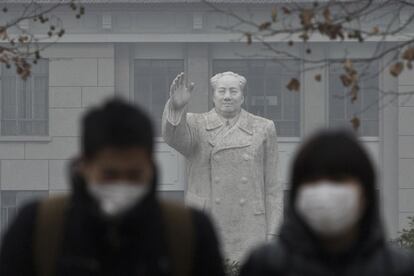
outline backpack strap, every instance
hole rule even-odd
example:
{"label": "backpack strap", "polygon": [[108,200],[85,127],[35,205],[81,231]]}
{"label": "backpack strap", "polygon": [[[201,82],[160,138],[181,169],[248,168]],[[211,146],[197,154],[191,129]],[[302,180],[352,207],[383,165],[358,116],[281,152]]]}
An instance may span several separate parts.
{"label": "backpack strap", "polygon": [[[63,230],[65,219],[65,213],[69,200],[68,196],[58,196],[46,199],[40,202],[36,224],[35,233],[34,256],[37,275],[42,276],[50,276],[54,275],[58,253],[63,236]],[[165,233],[170,255],[172,259],[174,276],[191,276],[193,265],[194,235],[193,224],[191,214],[191,210],[179,204],[168,202],[161,202],[162,215],[165,223],[166,229]]]}
{"label": "backpack strap", "polygon": [[194,234],[193,223],[190,209],[183,206],[177,203],[167,202],[163,201],[161,204],[162,213],[166,227],[166,238],[169,249],[169,256],[171,256],[173,265],[173,271],[175,276],[189,276],[192,274],[194,254]]}
{"label": "backpack strap", "polygon": [[54,275],[56,265],[56,261],[61,242],[63,238],[63,230],[65,218],[65,211],[68,205],[69,197],[67,196],[56,196],[44,200],[39,203],[37,218],[35,229],[35,240],[34,248],[35,268],[38,276],[50,276]]}

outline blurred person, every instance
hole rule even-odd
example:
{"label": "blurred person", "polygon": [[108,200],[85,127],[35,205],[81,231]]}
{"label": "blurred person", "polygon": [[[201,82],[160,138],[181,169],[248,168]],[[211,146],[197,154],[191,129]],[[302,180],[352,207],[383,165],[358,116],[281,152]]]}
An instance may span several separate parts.
{"label": "blurred person", "polygon": [[177,276],[224,275],[222,262],[215,233],[212,224],[205,215],[197,211],[159,200],[156,194],[157,182],[157,172],[154,163],[154,147],[152,127],[150,120],[141,110],[119,99],[111,99],[103,105],[94,108],[85,114],[82,122],[81,155],[70,167],[72,193],[68,196],[55,197],[26,205],[22,209],[5,234],[0,253],[0,275],[4,276],[101,275],[173,275]]}
{"label": "blurred person", "polygon": [[301,147],[295,158],[291,172],[289,201],[284,222],[280,231],[280,238],[272,243],[258,248],[250,256],[241,269],[241,276],[295,275],[306,276],[343,275],[373,276],[414,275],[414,260],[412,255],[397,248],[392,247],[385,237],[380,217],[376,176],[373,165],[367,154],[354,135],[340,130],[317,133]]}

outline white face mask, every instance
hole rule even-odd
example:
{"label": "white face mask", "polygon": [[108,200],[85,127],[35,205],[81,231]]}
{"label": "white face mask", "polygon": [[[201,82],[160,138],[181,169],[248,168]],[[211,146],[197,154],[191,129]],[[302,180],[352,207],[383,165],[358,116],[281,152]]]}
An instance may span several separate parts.
{"label": "white face mask", "polygon": [[109,216],[116,216],[121,214],[128,210],[141,201],[150,190],[150,185],[142,183],[132,184],[124,182],[119,182],[117,183],[104,183],[106,184],[91,183],[87,186],[90,193],[98,202],[101,210],[105,214]]}
{"label": "white face mask", "polygon": [[304,185],[299,188],[295,206],[297,212],[304,220],[310,228],[318,234],[329,236],[341,235],[354,226],[360,218],[361,209],[360,192],[355,186],[345,185],[342,183],[320,182],[313,185]]}

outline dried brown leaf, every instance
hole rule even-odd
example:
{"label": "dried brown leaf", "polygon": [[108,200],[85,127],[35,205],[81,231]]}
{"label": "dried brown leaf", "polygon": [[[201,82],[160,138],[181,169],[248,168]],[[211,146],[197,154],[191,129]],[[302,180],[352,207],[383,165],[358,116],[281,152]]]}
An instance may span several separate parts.
{"label": "dried brown leaf", "polygon": [[19,66],[16,68],[16,72],[19,76],[20,75],[23,73],[23,68]]}
{"label": "dried brown leaf", "polygon": [[350,77],[353,84],[357,83],[358,81],[358,75],[357,71],[353,69],[354,70],[352,70],[348,72],[349,76]]}
{"label": "dried brown leaf", "polygon": [[398,62],[394,64],[390,67],[390,74],[395,77],[398,77],[400,75],[404,68],[404,64],[402,62]]}
{"label": "dried brown leaf", "polygon": [[412,48],[407,48],[404,52],[402,56],[402,57],[404,60],[413,61],[414,59],[414,47],[410,47]]}
{"label": "dried brown leaf", "polygon": [[283,8],[282,6],[282,9],[285,15],[287,15],[291,14],[290,8],[289,10],[288,8],[284,6]]}
{"label": "dried brown leaf", "polygon": [[288,82],[287,89],[290,91],[299,92],[300,88],[300,83],[298,79],[294,78],[292,78],[289,83]]}
{"label": "dried brown leaf", "polygon": [[24,70],[22,74],[20,76],[23,80],[27,80],[27,79],[30,75],[30,71],[28,70]]}
{"label": "dried brown leaf", "polygon": [[331,13],[329,7],[326,7],[323,12],[323,16],[325,20],[326,23],[331,24],[332,22]]}
{"label": "dried brown leaf", "polygon": [[1,55],[0,58],[0,63],[5,64],[9,63],[8,62],[8,60],[3,56],[5,55]]}
{"label": "dried brown leaf", "polygon": [[0,39],[2,40],[6,40],[8,37],[7,29],[5,27],[1,26],[0,29]]}
{"label": "dried brown leaf", "polygon": [[259,25],[258,29],[260,30],[258,31],[261,31],[269,29],[272,24],[271,22],[263,22],[263,23]]}
{"label": "dried brown leaf", "polygon": [[353,117],[350,121],[354,130],[357,131],[359,128],[361,124],[361,122],[359,118],[355,116],[356,117]]}
{"label": "dried brown leaf", "polygon": [[352,87],[351,92],[351,102],[353,103],[358,99],[358,95],[359,89],[360,89],[358,84],[354,84]]}
{"label": "dried brown leaf", "polygon": [[19,43],[22,44],[28,41],[29,39],[27,35],[20,35],[18,38]]}
{"label": "dried brown leaf", "polygon": [[277,9],[278,8],[274,7],[273,6],[271,16],[272,22],[276,22],[277,20]]}
{"label": "dried brown leaf", "polygon": [[31,72],[31,66],[25,59],[21,58],[17,58],[15,61],[16,69],[17,74],[24,80],[25,80],[30,76]]}
{"label": "dried brown leaf", "polygon": [[344,68],[347,72],[354,71],[353,64],[351,59],[346,59],[344,63],[344,67],[343,65]]}
{"label": "dried brown leaf", "polygon": [[340,77],[341,80],[344,87],[348,87],[352,84],[352,80],[348,75],[342,74]]}
{"label": "dried brown leaf", "polygon": [[22,64],[22,66],[25,70],[26,69],[30,70],[31,68],[31,66],[25,59]]}
{"label": "dried brown leaf", "polygon": [[307,34],[306,32],[302,34],[298,37],[300,38],[305,42],[309,40],[309,37],[308,32]]}
{"label": "dried brown leaf", "polygon": [[332,40],[334,40],[338,38],[338,37],[342,39],[342,41],[345,37],[344,38],[343,28],[341,24],[335,24],[323,23],[319,23],[317,28],[320,33],[327,36]]}
{"label": "dried brown leaf", "polygon": [[246,39],[247,39],[247,43],[248,45],[252,44],[252,34],[250,33],[245,33]]}
{"label": "dried brown leaf", "polygon": [[314,17],[314,13],[312,9],[304,9],[300,14],[301,24],[303,25],[305,29],[308,29],[312,27],[312,21]]}
{"label": "dried brown leaf", "polygon": [[363,42],[364,40],[364,39],[362,35],[361,31],[357,30],[355,30],[353,31],[348,34],[348,38],[352,39],[356,39],[360,42]]}

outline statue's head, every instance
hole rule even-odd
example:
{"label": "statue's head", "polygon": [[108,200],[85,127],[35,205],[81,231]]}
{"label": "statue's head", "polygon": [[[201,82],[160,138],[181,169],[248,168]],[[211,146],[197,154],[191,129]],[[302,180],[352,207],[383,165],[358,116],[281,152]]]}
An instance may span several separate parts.
{"label": "statue's head", "polygon": [[241,110],[241,106],[244,101],[244,96],[243,91],[246,84],[246,79],[242,76],[232,72],[222,72],[224,73],[219,73],[213,76],[210,80],[211,85],[213,89],[213,100],[215,107],[216,111],[221,115],[226,118],[232,118],[236,116]]}

